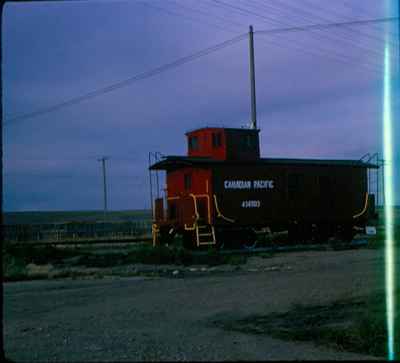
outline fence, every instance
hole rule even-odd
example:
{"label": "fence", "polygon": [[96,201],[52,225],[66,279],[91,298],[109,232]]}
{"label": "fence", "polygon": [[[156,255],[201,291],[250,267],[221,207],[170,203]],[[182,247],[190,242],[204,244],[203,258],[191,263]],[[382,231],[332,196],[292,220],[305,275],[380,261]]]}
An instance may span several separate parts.
{"label": "fence", "polygon": [[14,242],[35,241],[58,241],[83,239],[114,238],[135,237],[149,235],[151,234],[151,220],[138,220],[127,222],[111,222],[107,223],[99,222],[95,223],[81,222],[60,223],[46,224],[16,225],[7,225],[3,226],[3,231],[5,240]]}

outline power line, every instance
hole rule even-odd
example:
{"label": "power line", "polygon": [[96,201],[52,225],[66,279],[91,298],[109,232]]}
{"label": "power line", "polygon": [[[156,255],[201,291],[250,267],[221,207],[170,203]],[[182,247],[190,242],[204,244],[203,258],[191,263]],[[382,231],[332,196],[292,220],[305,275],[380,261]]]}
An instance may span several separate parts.
{"label": "power line", "polygon": [[[370,34],[360,31],[362,30],[356,29],[351,29],[352,32],[355,32],[360,35],[379,42],[380,43],[381,43],[385,40],[380,37]],[[307,3],[307,2],[312,6],[323,11],[325,14],[327,10],[327,9],[320,6],[318,6],[314,4],[310,4],[309,0],[303,0]],[[311,14],[315,16],[316,16],[323,21],[333,21],[329,19],[318,15],[321,13],[312,13],[308,12]],[[331,9],[328,12],[338,15],[341,17],[345,15]],[[344,20],[345,20],[352,21],[350,20],[352,19],[347,16]],[[349,31],[348,29],[344,28],[344,32]],[[345,35],[344,33],[344,37],[348,39]]]}
{"label": "power line", "polygon": [[[188,9],[189,11],[201,14],[204,16],[210,17],[208,16],[210,15],[207,11],[200,9],[196,9],[189,6],[180,4],[177,0],[174,0],[177,6],[184,9]],[[230,19],[229,20],[224,18],[223,17],[214,15],[214,17],[217,19],[221,19],[218,21],[223,21],[226,23],[232,24],[235,26],[243,26],[243,24],[237,22]]]}
{"label": "power line", "polygon": [[283,28],[277,29],[272,29],[255,31],[255,33],[260,34],[278,34],[296,32],[302,32],[316,30],[324,30],[328,29],[344,27],[349,26],[349,27],[356,26],[363,26],[372,24],[385,23],[394,21],[399,20],[399,17],[390,17],[388,18],[380,18],[363,20],[359,20],[347,22],[324,23],[301,26],[290,27],[282,29]]}
{"label": "power line", "polygon": [[[180,66],[227,47],[244,39],[247,38],[247,33],[245,33],[187,56],[148,71],[140,73],[122,81],[117,82],[113,84],[87,93],[39,110],[9,118],[4,121],[4,124],[38,116],[44,114],[55,111],[59,109],[79,103],[84,101],[129,85],[138,81],[149,78],[161,73]],[[392,17],[390,18],[378,18],[374,19],[345,22],[317,24],[302,26],[298,26],[255,31],[254,33],[266,35],[281,34],[295,32],[303,32],[318,29],[327,29],[336,28],[344,26],[356,26],[388,22],[398,20],[398,17]],[[213,1],[220,2],[215,0]]]}
{"label": "power line", "polygon": [[162,7],[158,5],[156,6],[143,1],[139,1],[138,3],[144,6],[162,11],[167,13],[171,15],[180,17],[187,18],[186,20],[189,20],[197,22],[211,26],[219,29],[224,31],[228,30],[218,25],[213,23],[207,22],[209,21],[204,22],[204,21],[192,16],[192,15],[186,16],[188,15],[182,15],[181,13]]}
{"label": "power line", "polygon": [[[263,19],[264,23],[266,20],[275,22],[280,25],[287,26],[286,24],[279,20],[274,17],[269,17],[262,14],[258,9],[257,12],[251,11],[246,8],[241,7],[232,5],[220,0],[209,0],[215,5],[226,9],[227,8],[241,14],[256,16]],[[344,54],[340,52],[335,51],[335,52],[326,53],[326,49],[318,45],[317,47],[320,51],[325,52],[325,56],[328,56],[336,61],[340,61],[345,63],[349,63],[349,57]],[[311,49],[308,48],[304,49],[298,47],[298,41],[294,41],[291,39],[285,39],[285,41],[293,43],[295,48],[304,53],[308,53],[318,55],[314,50],[316,50],[315,46]],[[380,74],[377,70],[380,67],[371,63],[371,65],[366,64],[362,64],[363,67],[375,73]],[[325,40],[326,36],[316,35],[318,34],[311,34],[315,37],[322,40]],[[319,29],[310,29],[310,32],[319,31]],[[357,67],[356,71],[360,70]]]}
{"label": "power line", "polygon": [[[359,41],[357,41],[346,34],[336,34],[332,32],[327,34],[319,34],[324,32],[324,29],[316,29],[311,32],[320,32],[317,34],[312,33],[312,36],[317,39],[324,40],[325,38],[330,39],[334,42],[341,42],[345,41],[350,43],[347,44],[352,44],[353,48],[358,48],[364,52],[372,54],[378,57],[382,54],[374,48],[366,46],[362,46]],[[298,15],[298,13],[308,14],[319,19],[324,23],[330,23],[333,21],[324,17],[319,16],[309,11],[305,11],[301,8],[293,6],[289,7],[285,5],[285,9],[287,8]],[[353,27],[352,29],[344,28],[344,31],[350,31],[357,34],[361,36],[365,36],[372,39],[382,41],[382,39],[377,38],[361,32]],[[272,7],[269,3],[269,5],[264,4],[263,8],[264,12],[266,9],[270,14],[272,8],[276,13],[278,10],[278,16],[284,14],[279,12],[278,8]],[[369,61],[368,63],[370,63],[372,68],[380,69],[380,64],[373,62]],[[348,58],[347,55],[342,52],[336,52],[332,54],[336,54],[343,58]],[[301,18],[306,20],[309,24],[310,17],[306,16],[300,16]],[[285,12],[285,14],[285,20],[287,17]],[[296,15],[296,19],[300,18]],[[354,21],[350,19],[349,21]],[[326,43],[322,43],[326,45]],[[338,14],[337,12],[334,13]]]}
{"label": "power line", "polygon": [[315,29],[326,29],[349,26],[358,26],[372,24],[389,22],[399,20],[399,17],[390,17],[386,18],[378,18],[372,19],[360,20],[345,22],[325,23],[315,24],[303,26],[297,26],[285,28],[275,29],[261,30],[254,32],[261,34],[267,34],[267,33],[271,34],[293,32],[298,32],[307,31]]}
{"label": "power line", "polygon": [[72,98],[66,101],[32,112],[8,118],[4,121],[4,124],[8,124],[15,121],[38,116],[47,113],[55,111],[61,108],[73,105],[84,101],[129,85],[133,83],[156,75],[174,68],[176,68],[199,58],[220,50],[240,41],[247,37],[247,33],[245,33],[210,47],[204,49],[200,51],[161,66],[151,70],[143,72],[124,80],[102,88],[97,90],[92,91],[80,96]]}
{"label": "power line", "polygon": [[[217,17],[223,21],[226,26],[227,22],[230,24],[235,24],[241,27],[248,26],[241,23],[236,22],[231,19],[227,20],[227,19],[220,16]],[[181,5],[177,5],[180,6],[189,10],[197,12],[209,16],[209,13],[203,10],[194,9],[190,7]],[[295,44],[293,48],[307,54],[308,53],[316,55],[315,54],[315,53],[311,51],[305,51],[300,47]],[[267,42],[270,44],[278,46],[276,47],[281,47],[281,43],[272,39],[268,39]],[[205,4],[209,6],[209,5],[221,7],[221,5],[213,2],[213,0],[208,0],[212,2],[209,4],[204,2],[207,0],[202,0],[201,4],[203,5]],[[237,32],[235,31],[230,29],[224,28],[219,27],[219,28],[228,32],[235,33]],[[173,15],[177,15],[177,13],[173,14],[169,10],[165,9],[168,14]],[[209,8],[206,9],[209,10]],[[216,16],[215,13],[214,16]]]}
{"label": "power line", "polygon": [[[346,7],[351,10],[355,10],[358,12],[367,16],[371,16],[371,13],[365,10],[365,8],[362,8],[358,7],[357,9],[353,7],[353,4],[351,4],[347,1],[344,1],[343,4]],[[392,32],[390,29],[386,29],[385,31],[392,36],[393,36],[397,38],[396,30],[395,32]]]}

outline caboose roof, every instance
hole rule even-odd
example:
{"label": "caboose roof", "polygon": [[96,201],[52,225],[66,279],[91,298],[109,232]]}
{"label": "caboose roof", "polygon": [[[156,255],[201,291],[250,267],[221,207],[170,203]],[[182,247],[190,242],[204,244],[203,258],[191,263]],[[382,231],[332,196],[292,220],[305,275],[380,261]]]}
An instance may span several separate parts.
{"label": "caboose roof", "polygon": [[207,127],[203,127],[190,130],[185,133],[185,135],[188,135],[199,131],[212,130],[225,130],[230,131],[249,132],[253,132],[259,133],[260,129],[239,128],[220,127],[207,126],[205,126]]}
{"label": "caboose roof", "polygon": [[210,167],[222,165],[238,165],[243,164],[250,165],[248,164],[257,165],[304,165],[327,166],[343,166],[354,167],[371,168],[375,169],[379,168],[376,164],[368,163],[359,160],[337,159],[301,159],[279,158],[262,158],[255,160],[237,161],[239,160],[218,160],[207,157],[168,156],[165,156],[162,160],[150,166],[149,170],[174,170],[189,166],[202,167]]}

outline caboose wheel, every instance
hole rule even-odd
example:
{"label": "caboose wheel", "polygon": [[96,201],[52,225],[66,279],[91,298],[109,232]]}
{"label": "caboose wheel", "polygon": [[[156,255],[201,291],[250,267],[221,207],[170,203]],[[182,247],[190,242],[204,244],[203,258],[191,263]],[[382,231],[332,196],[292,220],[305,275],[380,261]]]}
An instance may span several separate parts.
{"label": "caboose wheel", "polygon": [[312,242],[312,225],[309,223],[305,223],[305,222],[299,225],[299,241],[306,244]]}
{"label": "caboose wheel", "polygon": [[216,248],[219,250],[224,248],[225,246],[225,237],[223,231],[224,230],[219,229],[215,229],[216,244]]}
{"label": "caboose wheel", "polygon": [[158,228],[153,231],[153,245],[167,245],[172,243],[174,239],[176,231],[169,226],[163,226]]}
{"label": "caboose wheel", "polygon": [[313,240],[317,243],[326,243],[329,239],[331,236],[331,229],[329,225],[327,224],[321,223],[315,226],[317,227],[313,230]]}
{"label": "caboose wheel", "polygon": [[347,225],[342,225],[338,226],[337,234],[337,238],[344,242],[349,243],[352,241],[356,233],[351,224],[345,224]]}
{"label": "caboose wheel", "polygon": [[252,249],[256,247],[257,243],[257,238],[256,234],[253,229],[249,229],[244,231],[243,241],[242,242],[242,246],[246,249]]}
{"label": "caboose wheel", "polygon": [[295,222],[293,222],[289,224],[288,229],[288,243],[291,244],[295,244],[298,242],[299,238],[299,225]]}

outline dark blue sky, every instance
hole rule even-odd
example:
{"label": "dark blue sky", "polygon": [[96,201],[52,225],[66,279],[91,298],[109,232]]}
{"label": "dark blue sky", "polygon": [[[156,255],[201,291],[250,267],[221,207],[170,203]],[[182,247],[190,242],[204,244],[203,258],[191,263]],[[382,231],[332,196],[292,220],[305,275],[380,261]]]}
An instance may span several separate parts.
{"label": "dark blue sky", "polygon": [[[4,207],[5,211],[102,209],[102,173],[98,158],[104,155],[111,157],[107,164],[110,210],[149,208],[147,159],[149,151],[159,151],[165,154],[183,154],[187,151],[184,134],[187,130],[206,125],[240,127],[249,123],[248,40],[240,42],[177,68],[81,103],[39,116],[6,123],[3,130],[4,152]],[[397,16],[394,6],[392,14],[385,12],[384,2],[373,0],[339,0],[322,2],[318,0],[252,0],[199,0],[109,1],[6,4],[3,15],[3,82],[5,119],[50,106],[152,69],[246,32],[250,23],[256,31],[298,25]],[[297,32],[277,35],[255,34],[257,104],[259,125],[261,129],[261,152],[264,157],[359,158],[367,152],[381,151],[384,24],[301,33]],[[391,55],[398,83],[398,48],[393,48]],[[397,23],[388,28],[393,43],[397,41]],[[397,104],[395,138],[400,139]],[[400,165],[399,144],[396,143],[395,165]],[[396,168],[397,183],[400,183],[399,167]]]}

